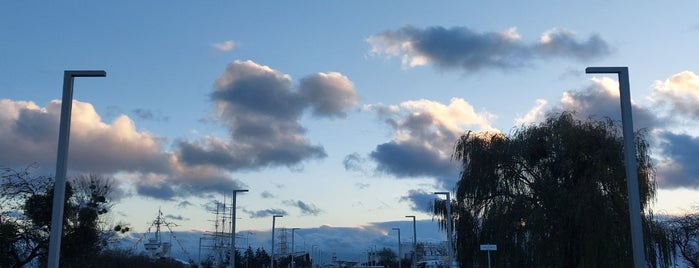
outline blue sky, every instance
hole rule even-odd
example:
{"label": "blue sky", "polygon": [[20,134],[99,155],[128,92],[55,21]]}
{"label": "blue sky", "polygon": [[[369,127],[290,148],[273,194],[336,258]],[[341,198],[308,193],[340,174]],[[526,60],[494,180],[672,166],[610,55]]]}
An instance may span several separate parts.
{"label": "blue sky", "polygon": [[660,187],[654,209],[658,213],[679,213],[692,207],[699,184],[694,158],[699,154],[699,86],[698,67],[699,20],[694,13],[699,5],[692,1],[585,1],[563,2],[555,1],[478,3],[465,1],[353,1],[255,2],[227,1],[194,4],[186,1],[101,3],[86,1],[40,4],[6,0],[0,7],[0,165],[18,168],[36,161],[46,175],[54,172],[58,121],[63,71],[78,69],[106,70],[107,78],[77,78],[69,165],[72,173],[94,172],[114,177],[120,189],[113,216],[143,230],[160,207],[186,230],[212,229],[211,214],[205,209],[236,187],[251,191],[238,197],[238,230],[269,231],[272,212],[285,214],[277,226],[311,228],[326,226],[357,228],[404,220],[407,214],[429,223],[431,216],[423,210],[435,191],[452,190],[458,170],[449,158],[455,138],[466,130],[511,132],[514,127],[539,121],[546,111],[566,109],[583,118],[619,117],[615,77],[584,74],[587,66],[629,66],[636,128],[648,128]]}

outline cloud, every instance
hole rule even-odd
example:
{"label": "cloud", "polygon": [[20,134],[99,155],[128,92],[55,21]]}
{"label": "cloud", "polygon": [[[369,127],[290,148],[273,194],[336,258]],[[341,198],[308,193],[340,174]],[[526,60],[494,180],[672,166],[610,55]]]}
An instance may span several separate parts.
{"label": "cloud", "polygon": [[685,116],[695,119],[699,118],[699,76],[690,71],[683,71],[670,77],[664,81],[656,81],[651,99],[660,105],[669,107],[673,114]]}
{"label": "cloud", "polygon": [[[140,171],[156,171],[161,172],[168,170],[168,156],[161,152],[161,139],[146,132],[138,132],[132,120],[124,115],[119,116],[110,123],[103,123],[91,104],[74,100],[73,104],[71,126],[69,166],[74,170],[101,173],[112,173],[125,170]],[[16,101],[5,99],[0,99],[0,148],[0,158],[7,166],[20,166],[35,162],[42,166],[54,166],[55,162],[61,103],[56,100],[50,102],[44,107],[40,107],[32,102]]]}
{"label": "cloud", "polygon": [[154,112],[150,110],[146,109],[139,108],[137,109],[132,110],[133,114],[140,119],[147,120],[161,121],[165,122],[169,121],[169,117],[161,114],[158,112]]}
{"label": "cloud", "polygon": [[657,165],[657,174],[659,178],[658,185],[662,188],[690,188],[699,189],[699,166],[696,165],[696,157],[699,150],[699,137],[696,137],[684,134],[677,134],[669,132],[663,132],[659,135],[661,140],[660,145],[660,150],[667,158],[661,160]]}
{"label": "cloud", "polygon": [[191,202],[184,200],[186,201],[182,201],[180,202],[176,205],[177,207],[178,208],[186,208],[193,205]]}
{"label": "cloud", "polygon": [[[566,91],[560,101],[560,106],[556,110],[573,111],[576,118],[584,120],[592,118],[598,120],[609,118],[617,122],[621,123],[621,113],[618,82],[607,77],[601,78],[593,78],[590,86],[580,91]],[[649,108],[640,106],[632,100],[632,116],[634,124],[634,129],[648,129],[658,127],[664,124],[659,120],[655,112]]]}
{"label": "cloud", "polygon": [[329,73],[319,73],[301,79],[299,89],[299,94],[306,102],[310,104],[314,115],[321,116],[332,116],[345,117],[346,113],[344,111],[357,105],[358,96],[354,90],[354,85],[347,77],[335,72]]}
{"label": "cloud", "polygon": [[262,210],[254,211],[243,209],[243,213],[244,212],[250,215],[250,218],[261,218],[270,217],[276,215],[280,215],[285,216],[289,214],[286,211],[282,209],[278,209],[270,208],[271,209],[266,209]]}
{"label": "cloud", "polygon": [[[165,151],[162,144],[164,139],[149,133],[137,130],[133,121],[127,115],[119,115],[111,122],[103,122],[91,104],[74,100],[72,111],[69,166],[72,172],[107,174],[123,174],[118,177],[131,183],[138,194],[159,199],[171,200],[176,197],[199,196],[209,193],[218,193],[220,189],[235,187],[241,184],[219,169],[208,167],[192,167],[183,165],[177,156]],[[0,160],[4,166],[24,166],[33,162],[42,167],[50,167],[55,165],[59,119],[61,102],[54,99],[43,108],[31,102],[0,99],[0,149]]]}
{"label": "cloud", "polygon": [[300,209],[302,214],[305,215],[311,215],[316,216],[322,212],[322,210],[318,208],[314,205],[312,204],[306,203],[300,200],[286,200],[282,202],[284,203],[283,204],[290,206],[296,207]]}
{"label": "cloud", "polygon": [[169,215],[165,215],[164,218],[167,219],[181,221],[189,221],[190,219],[181,215],[177,215],[167,214]]}
{"label": "cloud", "polygon": [[437,26],[422,29],[410,26],[405,26],[395,31],[388,31],[370,36],[366,41],[370,44],[372,54],[390,57],[401,57],[403,67],[413,67],[430,64],[443,69],[460,69],[467,73],[473,73],[488,69],[497,69],[504,70],[523,67],[530,64],[537,59],[541,60],[557,58],[566,58],[581,61],[585,61],[602,57],[611,53],[611,47],[597,35],[593,35],[586,40],[579,41],[572,31],[564,29],[553,29],[544,33],[538,42],[528,44],[522,41],[515,28],[511,28],[504,32],[489,32],[479,33],[465,27],[458,27],[446,28]]}
{"label": "cloud", "polygon": [[236,46],[236,44],[235,42],[231,40],[228,40],[220,43],[216,43],[212,44],[212,47],[219,51],[224,52],[232,51]]}
{"label": "cloud", "polygon": [[436,197],[434,193],[421,190],[410,190],[407,195],[400,198],[400,202],[409,202],[411,209],[421,212],[428,213],[432,213],[433,209],[434,201]]}
{"label": "cloud", "polygon": [[525,125],[533,123],[542,120],[545,116],[545,109],[548,102],[542,99],[538,99],[535,106],[528,112],[523,116],[515,119],[515,125]]}
{"label": "cloud", "polygon": [[318,73],[301,79],[298,91],[293,91],[290,77],[268,67],[249,61],[235,61],[227,66],[223,74],[216,80],[215,89],[211,96],[216,111],[216,115],[229,129],[229,140],[209,137],[199,141],[179,141],[178,146],[178,156],[188,165],[212,165],[234,171],[243,169],[252,170],[273,166],[282,166],[293,167],[309,159],[326,158],[326,152],[321,145],[312,145],[304,135],[306,130],[300,123],[301,116],[306,109],[310,109],[315,117],[340,118],[345,116],[344,111],[356,104],[356,97],[352,83],[345,77],[338,73]]}
{"label": "cloud", "polygon": [[458,164],[450,160],[454,144],[467,128],[485,131],[496,131],[488,122],[494,117],[486,112],[477,113],[473,107],[464,100],[459,98],[452,98],[451,102],[447,105],[428,100],[405,101],[398,106],[369,105],[365,108],[377,112],[393,130],[393,137],[391,141],[379,145],[369,155],[376,164],[377,171],[386,173],[400,178],[409,177],[428,177],[435,178],[444,185],[453,185],[458,175]]}
{"label": "cloud", "polygon": [[365,183],[361,183],[357,182],[356,184],[355,182],[355,188],[358,188],[356,189],[362,190],[366,189],[370,187],[370,184]]}
{"label": "cloud", "polygon": [[364,166],[366,165],[367,159],[363,157],[358,153],[355,152],[348,155],[343,159],[343,163],[345,170],[353,171],[358,172],[365,172],[365,168]]}
{"label": "cloud", "polygon": [[555,28],[542,34],[540,43],[532,46],[535,51],[535,54],[541,57],[549,57],[572,58],[581,61],[592,59],[600,58],[611,53],[611,47],[598,35],[593,35],[583,42],[577,41],[574,31],[566,29]]}
{"label": "cloud", "polygon": [[274,198],[277,196],[268,191],[263,191],[260,195],[261,197],[267,199]]}

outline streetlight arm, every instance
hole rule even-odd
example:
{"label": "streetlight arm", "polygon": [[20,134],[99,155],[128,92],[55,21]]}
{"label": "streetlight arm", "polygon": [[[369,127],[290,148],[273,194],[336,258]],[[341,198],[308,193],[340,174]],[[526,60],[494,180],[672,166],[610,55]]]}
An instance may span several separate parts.
{"label": "streetlight arm", "polygon": [[106,71],[102,70],[67,70],[63,73],[71,77],[106,77]]}
{"label": "streetlight arm", "polygon": [[628,67],[586,67],[585,72],[589,74],[610,73],[620,73],[624,72],[628,73]]}

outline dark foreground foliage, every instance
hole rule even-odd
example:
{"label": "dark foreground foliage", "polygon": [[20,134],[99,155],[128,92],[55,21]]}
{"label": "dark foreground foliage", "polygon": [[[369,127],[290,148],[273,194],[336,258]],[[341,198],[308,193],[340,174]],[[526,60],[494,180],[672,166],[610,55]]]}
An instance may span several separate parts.
{"label": "dark foreground foliage", "polygon": [[[497,244],[499,250],[493,256],[493,263],[498,267],[633,267],[622,134],[619,127],[611,121],[578,121],[569,113],[550,115],[544,122],[517,130],[509,137],[499,133],[467,133],[457,140],[453,157],[462,163],[462,171],[456,187],[456,197],[451,203],[458,260],[463,267],[487,265],[486,254],[480,250],[480,244]],[[642,213],[647,262],[653,266],[667,267],[672,263],[673,247],[668,235],[653,217],[648,205],[655,195],[655,175],[648,152],[648,144],[638,132],[635,140],[641,201],[641,210],[634,213]],[[446,201],[435,202],[435,214],[442,217],[442,226],[446,226],[444,219]]]}

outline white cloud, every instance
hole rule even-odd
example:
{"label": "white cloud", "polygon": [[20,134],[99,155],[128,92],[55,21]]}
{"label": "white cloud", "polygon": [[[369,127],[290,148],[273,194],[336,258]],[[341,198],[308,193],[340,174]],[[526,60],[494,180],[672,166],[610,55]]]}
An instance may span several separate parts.
{"label": "white cloud", "polygon": [[235,42],[231,40],[228,40],[220,43],[216,43],[212,44],[212,48],[213,47],[217,50],[222,52],[226,52],[231,51],[236,47],[236,43]]}
{"label": "white cloud", "polygon": [[518,32],[517,33],[516,27],[511,27],[506,31],[499,34],[505,39],[508,40],[513,41],[521,39],[521,37]]}
{"label": "white cloud", "polygon": [[[130,181],[140,194],[169,200],[175,196],[186,196],[218,191],[222,187],[234,186],[238,183],[221,170],[211,167],[188,166],[184,164],[173,154],[164,150],[162,144],[164,139],[147,132],[137,130],[134,122],[126,115],[117,116],[111,123],[104,122],[91,104],[74,100],[72,109],[69,160],[68,166],[72,172],[108,174],[120,174],[114,178]],[[46,169],[55,166],[61,101],[53,100],[43,108],[31,102],[2,99],[0,103],[0,149],[0,158],[2,165],[10,167],[24,166],[34,163]]]}
{"label": "white cloud", "polygon": [[533,123],[539,121],[544,118],[545,114],[545,109],[548,102],[542,99],[537,99],[534,107],[528,112],[523,116],[515,119],[515,125],[524,125]]}
{"label": "white cloud", "polygon": [[[69,164],[73,169],[96,172],[115,172],[121,170],[144,171],[163,171],[167,169],[168,163],[167,156],[161,153],[161,143],[162,139],[146,132],[137,131],[132,120],[124,115],[119,116],[110,123],[103,122],[91,104],[75,100],[73,104],[71,124]],[[42,166],[54,166],[57,146],[58,125],[61,103],[57,100],[52,101],[44,107],[38,107],[35,103],[9,100],[0,100],[0,109],[3,115],[0,119],[0,143],[3,149],[0,153],[0,158],[8,165],[24,165],[29,163],[36,162]]]}
{"label": "white cloud", "polygon": [[699,76],[690,71],[683,71],[672,76],[664,81],[656,81],[651,99],[662,105],[668,105],[672,112],[687,116],[694,118],[699,118]]}
{"label": "white cloud", "polygon": [[425,99],[404,102],[397,106],[372,105],[364,107],[377,112],[393,130],[393,137],[391,141],[378,145],[374,151],[370,153],[370,157],[376,162],[378,171],[384,172],[399,177],[426,177],[435,178],[438,184],[437,189],[454,183],[458,173],[457,164],[450,159],[454,143],[466,130],[471,129],[477,131],[497,131],[489,123],[495,116],[486,112],[478,112],[465,100],[453,97],[448,105]]}

